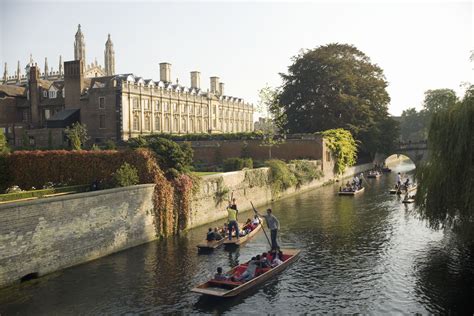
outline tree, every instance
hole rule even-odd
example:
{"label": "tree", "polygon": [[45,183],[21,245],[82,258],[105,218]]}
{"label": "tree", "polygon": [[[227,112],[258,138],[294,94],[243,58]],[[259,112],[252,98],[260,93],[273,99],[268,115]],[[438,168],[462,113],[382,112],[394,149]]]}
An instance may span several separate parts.
{"label": "tree", "polygon": [[466,224],[471,226],[471,232],[474,221],[474,170],[472,163],[473,159],[474,137],[474,86],[470,86],[463,100],[447,107],[438,110],[433,114],[429,128],[428,141],[430,152],[430,156],[426,164],[417,169],[417,177],[419,184],[416,197],[422,217],[427,219],[433,228],[460,226]]}
{"label": "tree", "polygon": [[276,135],[277,129],[275,123],[273,119],[274,115],[280,106],[278,104],[278,93],[277,89],[266,86],[259,91],[259,97],[258,106],[259,112],[265,113],[267,116],[267,122],[263,125],[261,129],[262,135],[262,141],[260,145],[268,148],[268,159],[272,159],[272,148],[284,142],[284,138]]}
{"label": "tree", "polygon": [[423,102],[423,107],[426,112],[431,115],[442,110],[445,110],[452,106],[456,103],[457,99],[456,93],[451,89],[437,89],[433,90],[427,90],[425,93],[425,98]]}
{"label": "tree", "polygon": [[117,186],[124,187],[138,184],[139,182],[138,170],[133,166],[125,162],[120,167],[114,174],[114,178],[117,185]]}
{"label": "tree", "polygon": [[5,135],[3,129],[0,129],[0,154],[8,152],[9,150],[6,136]]}
{"label": "tree", "polygon": [[[322,46],[312,50],[307,50],[293,58],[293,64],[288,67],[288,74],[281,74],[283,82],[278,98],[278,102],[273,105],[272,112],[280,127],[292,133],[306,133],[323,131],[328,129],[343,128],[349,130],[355,138],[361,141],[361,149],[373,153],[377,151],[378,142],[369,138],[373,135],[381,136],[381,127],[379,123],[386,124],[388,119],[388,105],[390,98],[386,90],[387,84],[382,69],[371,61],[365,54],[352,45],[336,44]],[[396,137],[389,139],[383,135],[386,141],[395,141]]]}
{"label": "tree", "polygon": [[86,125],[82,124],[78,122],[75,122],[70,126],[65,129],[65,133],[70,143],[73,150],[81,150],[82,146],[83,145],[89,140],[89,136],[88,138],[87,133]]}
{"label": "tree", "polygon": [[417,112],[415,108],[409,108],[402,112],[400,123],[400,134],[402,141],[406,142],[410,140],[415,141],[425,140],[427,136],[426,117],[426,112],[424,111]]}

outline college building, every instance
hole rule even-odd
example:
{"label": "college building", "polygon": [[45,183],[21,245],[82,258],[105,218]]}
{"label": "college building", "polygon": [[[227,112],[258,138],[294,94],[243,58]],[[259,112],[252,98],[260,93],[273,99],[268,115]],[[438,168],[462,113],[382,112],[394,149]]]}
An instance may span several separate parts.
{"label": "college building", "polygon": [[115,50],[109,33],[105,46],[103,67],[96,61],[87,65],[84,36],[79,24],[74,43],[74,60],[63,62],[60,56],[57,71],[50,70],[46,59],[43,73],[31,57],[25,68],[25,75],[21,74],[19,61],[15,74],[9,77],[6,63],[3,76],[0,81],[0,127],[5,133],[9,142],[13,146],[59,147],[65,145],[64,129],[75,122],[85,124],[92,143],[100,144],[108,140],[121,141],[144,134],[163,133],[181,134],[196,133],[224,133],[249,132],[253,130],[253,106],[242,99],[225,95],[224,84],[216,77],[210,77],[210,88],[205,90],[201,88],[200,71],[190,71],[190,86],[186,87],[172,80],[172,64],[164,62],[159,64],[159,80],[146,79],[132,74],[115,74]]}

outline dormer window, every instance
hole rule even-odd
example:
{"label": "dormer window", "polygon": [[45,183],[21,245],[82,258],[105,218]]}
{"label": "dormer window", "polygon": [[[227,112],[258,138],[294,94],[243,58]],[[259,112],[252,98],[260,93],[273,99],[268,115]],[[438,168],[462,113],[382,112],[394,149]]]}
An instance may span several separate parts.
{"label": "dormer window", "polygon": [[56,98],[57,94],[57,91],[53,90],[51,91],[49,91],[49,98]]}

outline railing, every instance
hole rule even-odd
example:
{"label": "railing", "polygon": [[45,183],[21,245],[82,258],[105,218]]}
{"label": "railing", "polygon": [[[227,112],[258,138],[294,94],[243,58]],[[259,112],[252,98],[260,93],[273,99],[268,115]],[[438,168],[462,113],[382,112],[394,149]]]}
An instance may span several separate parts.
{"label": "railing", "polygon": [[398,144],[398,148],[399,150],[404,149],[414,150],[415,149],[427,149],[427,140],[421,140],[423,141],[411,142],[412,141],[404,142],[405,143],[399,142]]}

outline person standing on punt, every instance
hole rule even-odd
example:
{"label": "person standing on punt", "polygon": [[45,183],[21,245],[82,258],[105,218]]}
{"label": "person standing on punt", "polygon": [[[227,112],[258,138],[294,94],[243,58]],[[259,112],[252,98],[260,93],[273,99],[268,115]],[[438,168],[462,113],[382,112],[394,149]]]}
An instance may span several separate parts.
{"label": "person standing on punt", "polygon": [[229,203],[229,206],[227,207],[228,217],[228,239],[231,240],[232,238],[232,228],[235,228],[237,239],[239,239],[239,230],[237,220],[237,208],[232,207],[233,205]]}
{"label": "person standing on punt", "polygon": [[263,215],[259,214],[258,215],[265,218],[266,222],[271,234],[271,242],[272,250],[276,250],[280,248],[277,242],[277,235],[278,231],[280,228],[280,223],[276,217],[272,214],[272,210],[270,208],[268,209],[267,210],[267,215]]}

